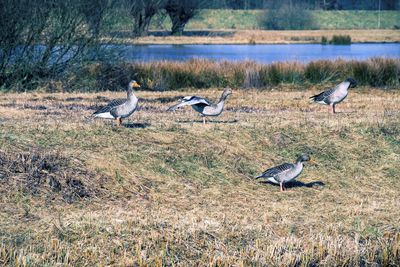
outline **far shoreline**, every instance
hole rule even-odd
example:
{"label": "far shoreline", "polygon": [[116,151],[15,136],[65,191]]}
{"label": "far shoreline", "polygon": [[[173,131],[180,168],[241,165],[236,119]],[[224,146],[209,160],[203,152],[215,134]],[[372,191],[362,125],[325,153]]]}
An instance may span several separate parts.
{"label": "far shoreline", "polygon": [[[175,36],[156,36],[151,34],[160,33],[156,31],[150,32],[150,36],[135,38],[131,36],[130,32],[120,32],[114,33],[116,37],[105,37],[101,40],[117,45],[208,45],[220,45],[279,44],[321,44],[322,36],[329,40],[335,35],[350,35],[352,44],[363,43],[400,43],[400,30],[387,30],[375,29],[367,30],[363,29],[359,30],[299,30],[295,31],[291,30],[279,31],[255,30],[192,30],[188,32],[193,35]],[[196,32],[203,32],[207,31],[210,35],[197,36]]]}

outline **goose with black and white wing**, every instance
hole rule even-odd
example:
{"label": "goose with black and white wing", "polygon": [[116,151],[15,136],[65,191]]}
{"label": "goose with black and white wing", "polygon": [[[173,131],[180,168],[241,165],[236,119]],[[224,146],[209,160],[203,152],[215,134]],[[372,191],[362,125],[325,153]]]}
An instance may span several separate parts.
{"label": "goose with black and white wing", "polygon": [[221,95],[220,99],[217,103],[213,103],[205,98],[197,96],[187,96],[182,98],[181,102],[169,108],[168,107],[168,111],[174,111],[181,107],[187,106],[191,106],[196,111],[200,113],[203,118],[203,124],[205,124],[205,117],[210,116],[217,116],[221,114],[223,110],[224,106],[226,100],[232,93],[231,89],[226,88]]}

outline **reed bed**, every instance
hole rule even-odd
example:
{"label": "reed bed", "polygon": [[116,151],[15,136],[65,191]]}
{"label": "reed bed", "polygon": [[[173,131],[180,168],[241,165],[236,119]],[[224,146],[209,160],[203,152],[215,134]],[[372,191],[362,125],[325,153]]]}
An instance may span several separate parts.
{"label": "reed bed", "polygon": [[[164,91],[191,88],[232,87],[245,89],[252,88],[268,88],[280,84],[291,84],[299,86],[333,83],[339,82],[349,77],[355,78],[359,85],[377,87],[398,87],[400,78],[400,59],[373,58],[364,61],[326,60],[314,61],[309,63],[291,62],[280,62],[269,64],[261,64],[250,61],[244,62],[229,62],[225,61],[219,62],[197,59],[184,62],[174,62],[166,61],[146,63],[95,64],[89,65],[78,75],[74,76],[72,90],[85,91],[118,90],[124,89],[129,80],[135,78],[147,88],[158,91]],[[76,84],[81,85],[77,89]]]}

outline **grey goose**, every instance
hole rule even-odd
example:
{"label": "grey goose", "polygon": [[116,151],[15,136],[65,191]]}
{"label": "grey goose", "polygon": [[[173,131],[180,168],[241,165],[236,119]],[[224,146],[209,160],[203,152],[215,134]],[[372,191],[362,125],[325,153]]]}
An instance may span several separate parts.
{"label": "grey goose", "polygon": [[223,92],[218,102],[219,103],[213,103],[206,99],[198,96],[187,96],[182,98],[181,102],[169,108],[168,107],[168,111],[174,111],[181,107],[190,105],[196,111],[200,113],[203,118],[203,124],[205,124],[205,116],[217,116],[221,114],[223,110],[225,101],[232,93],[231,89],[227,88]]}
{"label": "grey goose", "polygon": [[113,100],[105,106],[94,112],[93,115],[94,117],[110,119],[114,119],[116,122],[116,126],[120,126],[123,118],[127,118],[137,109],[138,99],[133,92],[133,88],[138,88],[141,86],[134,80],[129,83],[127,91],[127,99],[117,99]]}
{"label": "grey goose", "polygon": [[357,82],[352,78],[347,78],[347,79],[333,88],[329,89],[311,97],[309,98],[314,102],[322,104],[329,105],[329,111],[332,113],[336,113],[335,106],[337,104],[341,102],[347,97],[349,88],[353,88],[357,86]]}
{"label": "grey goose", "polygon": [[256,179],[265,178],[269,181],[275,184],[280,184],[280,190],[283,191],[285,190],[285,183],[292,181],[298,177],[301,173],[303,169],[303,163],[312,160],[310,156],[306,154],[301,154],[297,159],[295,163],[284,163],[266,170],[260,175],[256,177]]}

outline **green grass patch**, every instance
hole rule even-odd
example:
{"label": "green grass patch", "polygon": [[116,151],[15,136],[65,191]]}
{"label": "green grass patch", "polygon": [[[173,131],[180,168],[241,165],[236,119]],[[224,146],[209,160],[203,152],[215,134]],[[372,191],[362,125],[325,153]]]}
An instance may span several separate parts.
{"label": "green grass patch", "polygon": [[[400,25],[400,11],[381,11],[379,24],[379,11],[325,11],[315,10],[309,11],[311,23],[305,23],[301,29],[394,29]],[[199,12],[194,18],[190,20],[186,27],[186,30],[203,29],[219,30],[224,29],[239,30],[265,29],[265,22],[266,14],[264,10],[240,10],[206,9]],[[105,24],[108,31],[130,31],[132,28],[132,20],[127,10],[116,10],[114,14],[110,14],[107,18]],[[168,16],[158,16],[154,17],[150,28],[153,30],[168,30],[172,27]]]}

